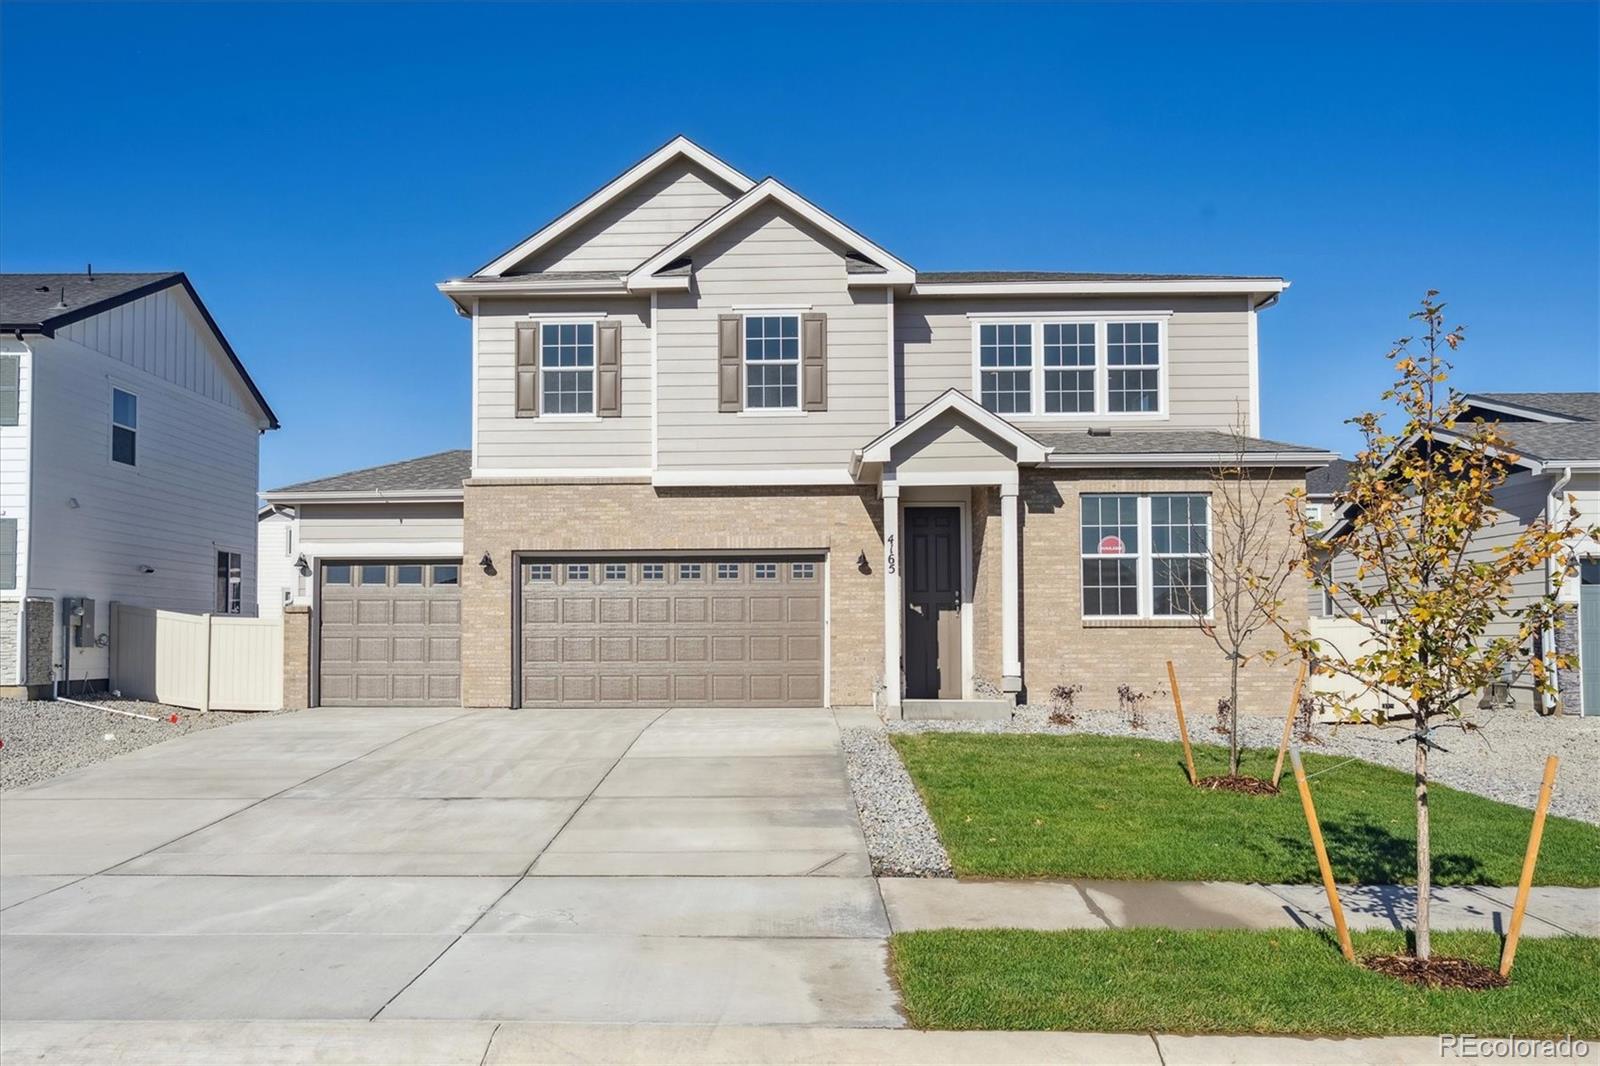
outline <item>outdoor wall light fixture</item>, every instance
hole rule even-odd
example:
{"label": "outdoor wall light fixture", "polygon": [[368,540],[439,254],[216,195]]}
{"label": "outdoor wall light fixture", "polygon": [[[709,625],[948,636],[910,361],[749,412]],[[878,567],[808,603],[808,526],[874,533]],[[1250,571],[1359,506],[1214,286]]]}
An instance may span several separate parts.
{"label": "outdoor wall light fixture", "polygon": [[479,561],[479,565],[485,574],[492,576],[495,572],[494,564],[489,552],[485,551]]}
{"label": "outdoor wall light fixture", "polygon": [[294,563],[294,567],[297,573],[303,577],[309,577],[311,572],[311,567],[304,553],[300,553],[297,557]]}
{"label": "outdoor wall light fixture", "polygon": [[871,574],[871,569],[866,552],[864,550],[859,553],[856,563],[859,572],[863,574]]}

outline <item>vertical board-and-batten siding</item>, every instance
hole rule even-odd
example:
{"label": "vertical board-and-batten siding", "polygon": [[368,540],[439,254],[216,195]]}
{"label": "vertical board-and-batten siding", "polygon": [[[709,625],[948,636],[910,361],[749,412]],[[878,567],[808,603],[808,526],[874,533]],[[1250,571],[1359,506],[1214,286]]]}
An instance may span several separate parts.
{"label": "vertical board-and-batten siding", "polygon": [[[845,471],[851,451],[888,428],[886,295],[882,289],[848,287],[843,248],[778,205],[758,207],[694,250],[695,292],[661,294],[658,298],[657,360],[659,467],[665,470],[748,468]],[[794,309],[789,313],[818,312],[827,314],[827,411],[783,414],[718,412],[717,316],[763,307]]]}
{"label": "vertical board-and-batten siding", "polygon": [[737,192],[691,160],[679,159],[658,171],[560,239],[514,266],[508,273],[583,271],[626,271],[632,269],[725,206]]}
{"label": "vertical board-and-batten siding", "polygon": [[[185,296],[167,290],[64,328],[55,338],[34,338],[34,444],[31,469],[36,503],[28,591],[35,596],[83,595],[97,599],[96,629],[107,631],[110,601],[196,613],[215,609],[216,551],[240,552],[243,566],[242,614],[254,614],[259,418],[236,386],[236,377]],[[116,386],[138,395],[137,466],[130,468],[110,460],[111,389]],[[73,648],[73,679],[107,677],[109,663],[105,648]]]}
{"label": "vertical board-and-batten siding", "polygon": [[[901,417],[907,417],[951,387],[971,395],[975,357],[970,314],[1015,313],[1020,320],[1036,316],[1130,312],[1132,318],[1141,312],[1168,311],[1168,418],[1128,420],[1129,427],[1141,430],[1182,429],[1226,429],[1247,423],[1250,409],[1249,313],[1243,296],[1191,297],[922,297],[897,296],[895,306],[896,380],[901,383]],[[1083,427],[1086,421],[1116,426],[1119,417],[1104,413],[1098,418],[1025,418],[1018,422],[1031,431]],[[1036,373],[1042,368],[1042,338],[1035,337],[1033,365]]]}
{"label": "vertical board-and-batten siding", "polygon": [[[15,425],[0,425],[0,519],[12,519],[16,525],[15,589],[0,589],[0,600],[21,599],[27,584],[29,511],[29,473],[32,409],[32,355],[27,345],[19,340],[0,341],[0,354],[15,358],[18,364],[17,416]],[[6,676],[4,668],[15,664],[0,664],[0,677]]]}
{"label": "vertical board-and-batten siding", "polygon": [[[479,299],[477,323],[478,367],[474,393],[478,416],[474,471],[648,469],[650,461],[650,306],[648,298],[568,297]],[[516,323],[550,316],[590,315],[598,312],[621,324],[620,372],[621,417],[561,416],[517,417],[515,389]]]}

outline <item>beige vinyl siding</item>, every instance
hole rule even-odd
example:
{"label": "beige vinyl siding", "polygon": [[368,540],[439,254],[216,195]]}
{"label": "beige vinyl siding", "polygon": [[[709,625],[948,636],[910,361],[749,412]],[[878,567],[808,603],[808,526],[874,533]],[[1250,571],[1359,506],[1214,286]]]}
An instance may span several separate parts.
{"label": "beige vinyl siding", "polygon": [[895,469],[900,472],[947,472],[956,471],[976,473],[987,472],[1016,475],[1015,448],[947,414],[915,432],[894,447]]}
{"label": "beige vinyl siding", "polygon": [[[17,340],[0,340],[0,353],[17,358],[19,365],[18,419],[16,426],[0,426],[0,519],[10,519],[16,522],[16,582],[14,590],[0,590],[0,599],[22,599],[28,586],[29,499],[30,459],[32,431],[32,353],[27,344]],[[4,669],[15,664],[0,663],[0,676],[4,676]]]}
{"label": "beige vinyl siding", "polygon": [[[1168,419],[1132,419],[1127,423],[1141,430],[1182,429],[1228,429],[1247,420],[1250,408],[1249,313],[1244,296],[1198,297],[986,297],[898,297],[896,303],[896,377],[902,392],[901,418],[909,416],[951,387],[971,395],[974,358],[970,314],[1015,313],[1021,318],[1032,315],[1168,311]],[[1030,430],[1082,427],[1086,421],[1116,425],[1120,417],[1103,413],[1097,418],[1054,419],[1035,416],[1018,420]],[[1036,338],[1034,349],[1035,373],[1041,368],[1042,349]]]}
{"label": "beige vinyl siding", "polygon": [[462,539],[462,505],[458,503],[422,503],[376,502],[372,503],[307,504],[299,506],[298,536],[303,550],[314,550],[320,558],[337,557],[346,549],[361,555],[363,546],[378,543],[392,546],[394,551],[376,554],[402,554],[408,546],[451,544],[459,545]]}
{"label": "beige vinyl siding", "polygon": [[[478,365],[475,386],[477,429],[473,465],[474,472],[555,471],[609,469],[648,470],[650,463],[650,306],[648,298],[576,297],[480,300],[477,322]],[[515,330],[518,320],[538,320],[540,315],[569,315],[601,313],[621,323],[621,417],[517,417],[515,405]]]}
{"label": "beige vinyl siding", "polygon": [[[773,203],[756,209],[695,250],[695,293],[663,293],[659,298],[658,376],[659,466],[664,470],[756,468],[845,471],[851,451],[889,428],[887,307],[884,290],[848,288],[842,247]],[[796,414],[719,413],[717,406],[717,315],[731,313],[757,313],[760,305],[827,313],[827,411]]]}
{"label": "beige vinyl siding", "polygon": [[736,191],[693,162],[681,158],[657,172],[559,240],[518,264],[506,273],[577,271],[629,271],[729,203]]}

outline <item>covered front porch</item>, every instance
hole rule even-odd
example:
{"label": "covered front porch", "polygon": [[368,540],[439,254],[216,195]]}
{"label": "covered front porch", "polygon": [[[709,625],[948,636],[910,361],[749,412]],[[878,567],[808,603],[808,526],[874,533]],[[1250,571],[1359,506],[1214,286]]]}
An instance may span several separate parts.
{"label": "covered front porch", "polygon": [[[1021,654],[1019,468],[1043,462],[1050,449],[953,389],[857,452],[852,466],[858,479],[877,483],[883,503],[884,648],[883,699],[890,713],[910,717],[977,717],[1006,715],[1024,687]],[[998,611],[999,653],[981,654],[977,634],[979,616]],[[999,568],[997,597],[978,595],[978,566]],[[989,507],[991,497],[999,498],[999,543],[974,516]]]}

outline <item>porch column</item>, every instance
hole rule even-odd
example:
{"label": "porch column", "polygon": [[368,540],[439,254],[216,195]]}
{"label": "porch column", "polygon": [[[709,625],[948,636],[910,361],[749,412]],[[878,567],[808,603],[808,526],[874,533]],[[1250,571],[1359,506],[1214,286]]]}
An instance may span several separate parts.
{"label": "porch column", "polygon": [[1014,481],[1000,486],[1001,508],[1002,690],[1009,695],[1020,691],[1022,682],[1020,656],[1019,609],[1019,565],[1018,484]]}
{"label": "porch column", "polygon": [[885,651],[883,675],[885,705],[892,710],[901,704],[901,677],[902,621],[900,560],[902,555],[900,543],[900,503],[897,483],[886,479],[882,485],[884,545],[882,568],[884,579],[884,619]]}

